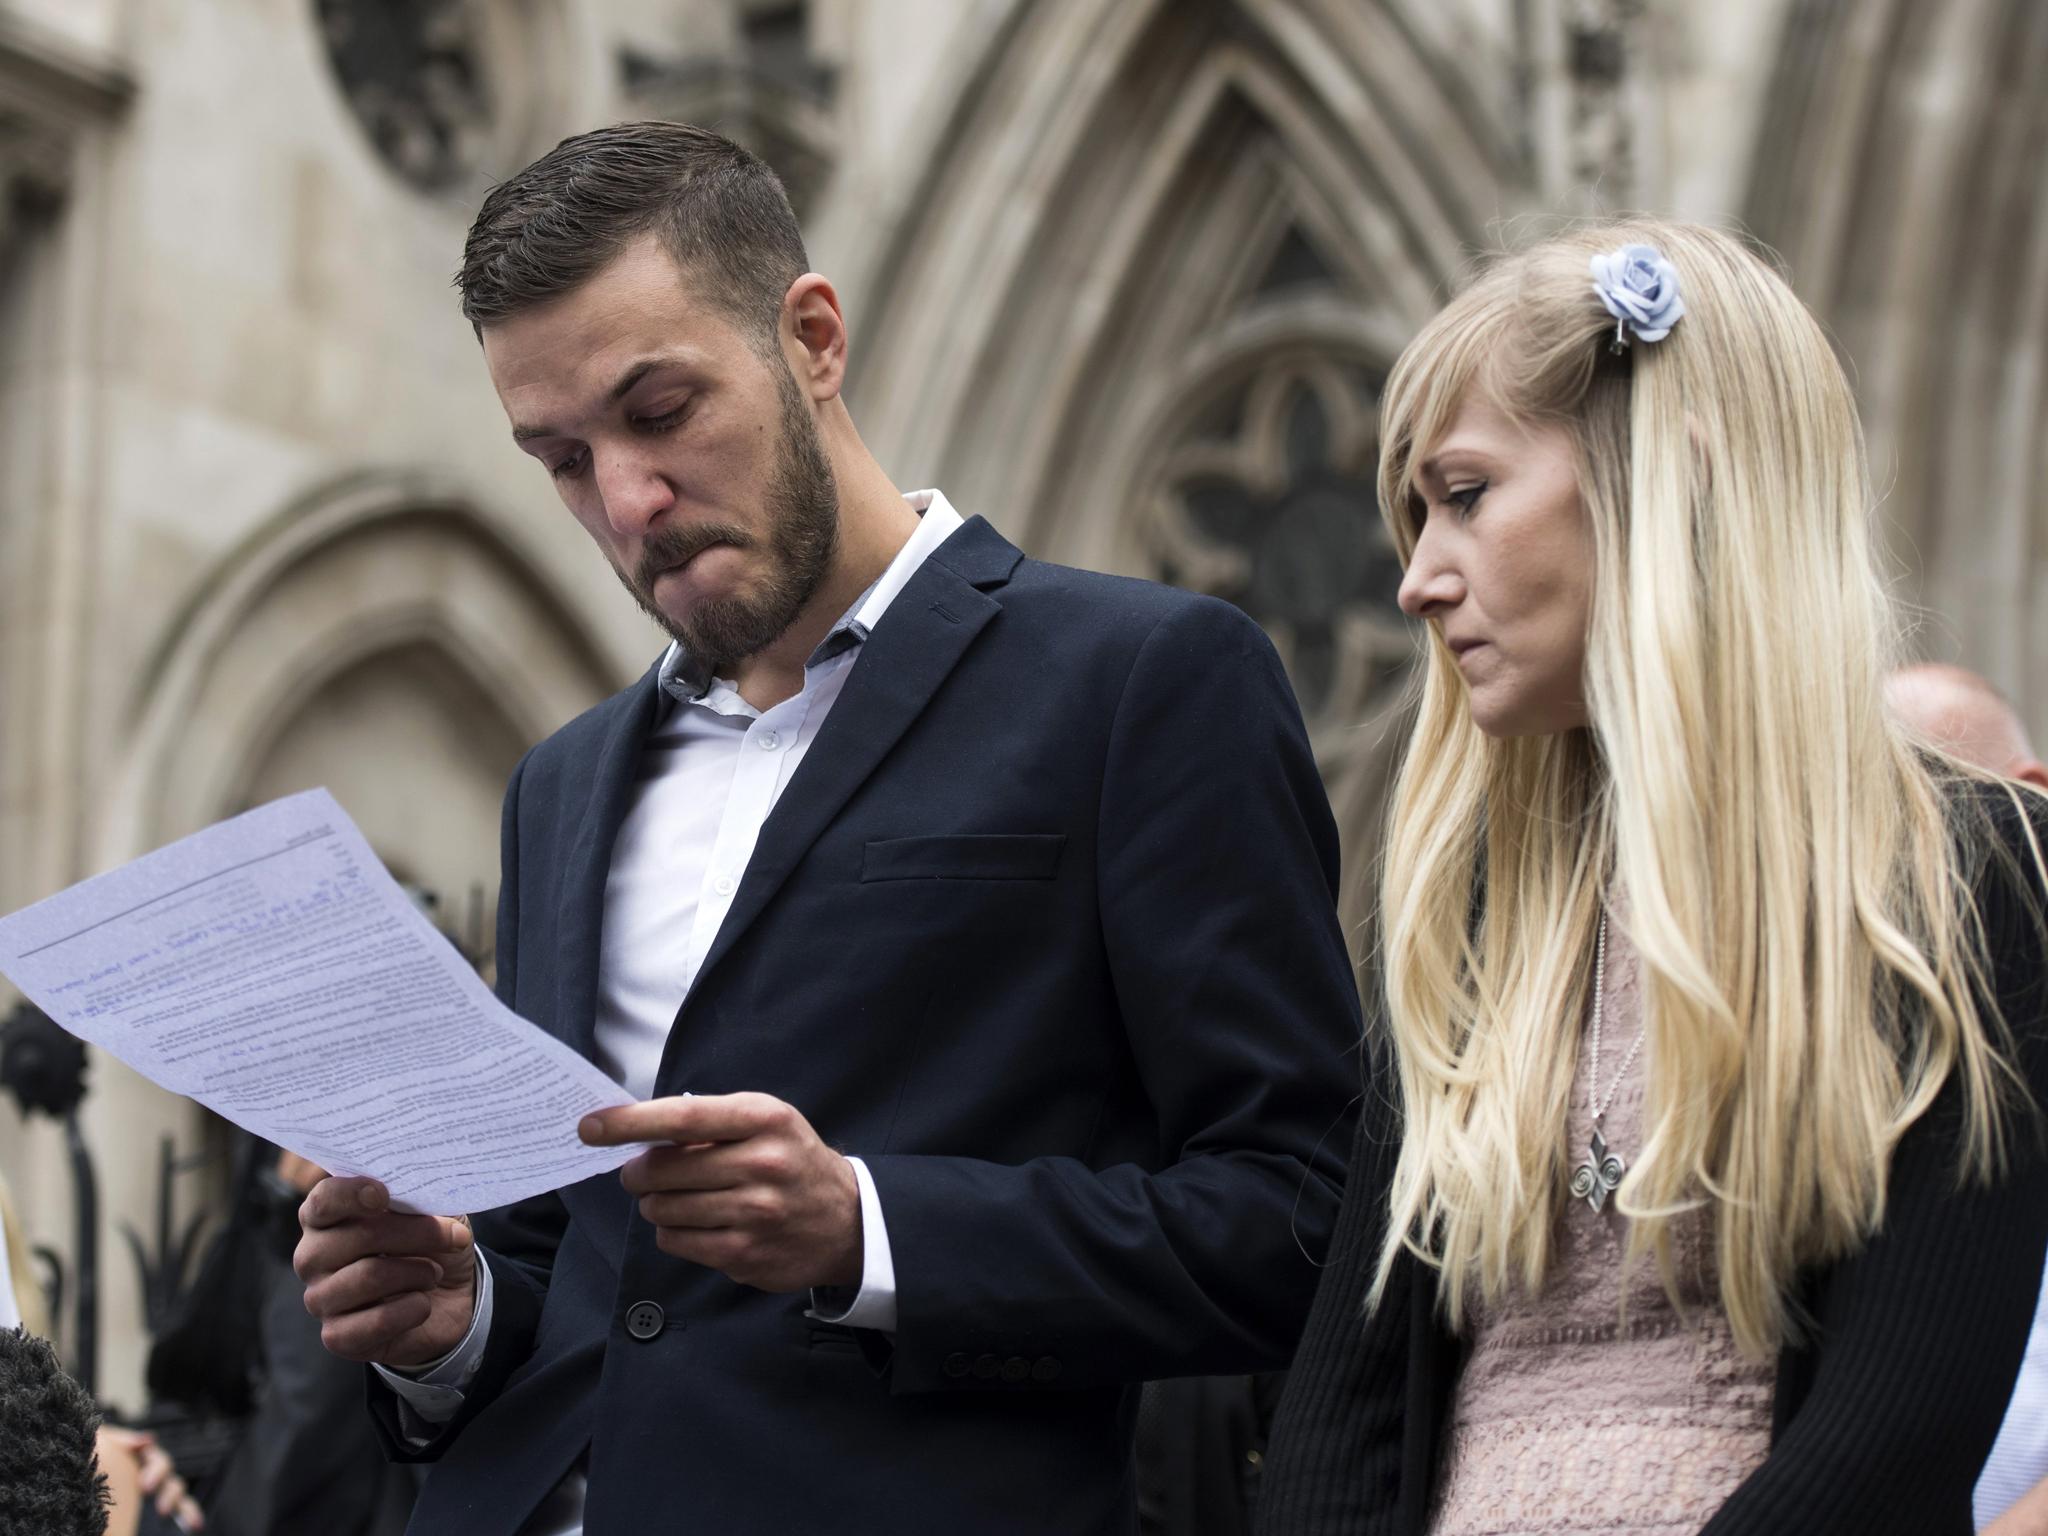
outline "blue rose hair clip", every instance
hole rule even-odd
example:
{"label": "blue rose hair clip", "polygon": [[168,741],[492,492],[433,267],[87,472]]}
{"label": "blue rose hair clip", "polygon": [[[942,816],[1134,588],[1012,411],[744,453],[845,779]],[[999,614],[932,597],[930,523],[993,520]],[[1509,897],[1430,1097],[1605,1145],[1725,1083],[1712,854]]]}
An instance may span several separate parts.
{"label": "blue rose hair clip", "polygon": [[1591,257],[1590,268],[1596,294],[1617,323],[1611,349],[1618,354],[1624,350],[1630,337],[1648,343],[1662,341],[1685,312],[1676,269],[1654,245],[1631,244]]}

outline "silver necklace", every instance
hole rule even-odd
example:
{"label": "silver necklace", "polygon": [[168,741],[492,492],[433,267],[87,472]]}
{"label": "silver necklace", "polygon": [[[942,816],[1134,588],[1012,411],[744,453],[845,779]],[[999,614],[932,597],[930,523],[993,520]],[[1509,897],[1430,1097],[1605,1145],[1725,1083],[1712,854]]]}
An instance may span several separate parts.
{"label": "silver necklace", "polygon": [[1602,1210],[1609,1195],[1617,1189],[1628,1167],[1621,1157],[1609,1151],[1600,1130],[1603,1117],[1634,1062],[1646,1036],[1646,1019],[1604,1096],[1599,1093],[1599,1084],[1604,996],[1604,971],[1607,918],[1603,907],[1596,937],[1596,967],[1591,1024],[1592,1048],[1587,1100],[1591,1115],[1591,1131],[1586,1159],[1574,1168],[1569,1187],[1572,1198],[1585,1200],[1596,1213]]}

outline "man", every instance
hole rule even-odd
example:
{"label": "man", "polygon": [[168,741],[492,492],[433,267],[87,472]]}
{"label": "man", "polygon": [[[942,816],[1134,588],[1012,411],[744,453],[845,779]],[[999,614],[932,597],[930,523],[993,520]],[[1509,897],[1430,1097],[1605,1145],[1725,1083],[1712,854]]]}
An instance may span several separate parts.
{"label": "man", "polygon": [[1887,700],[1896,716],[1969,764],[2048,790],[2048,769],[2034,754],[2026,728],[2011,704],[1983,677],[1962,667],[1936,663],[1918,663],[1899,668],[1887,681]]}
{"label": "man", "polygon": [[591,1143],[651,1145],[622,1170],[476,1228],[390,1212],[377,1185],[327,1179],[307,1196],[296,1264],[329,1349],[379,1366],[372,1402],[396,1454],[435,1461],[410,1529],[439,1536],[573,1531],[1093,1533],[1133,1529],[1129,1430],[1141,1379],[1271,1368],[1289,1357],[1336,1207],[1361,1019],[1334,904],[1335,834],[1292,694],[1265,637],[1225,603],[1036,563],[933,491],[901,496],[863,445],[840,395],[850,341],[835,292],[809,265],[780,184],[753,157],[702,129],[649,122],[572,138],[489,195],[470,233],[459,285],[514,435],[672,644],[648,676],[529,753],[507,792],[497,959],[501,996],[648,1100],[584,1122]]}
{"label": "man", "polygon": [[[1923,663],[1898,670],[1887,683],[1889,704],[1901,719],[1967,762],[2048,791],[2048,768],[2034,754],[2024,725],[2011,705],[1983,677],[1960,667]],[[1976,1526],[1988,1536],[2048,1536],[2048,1288],[2044,1294],[2002,1428],[1979,1481],[1974,1498]]]}

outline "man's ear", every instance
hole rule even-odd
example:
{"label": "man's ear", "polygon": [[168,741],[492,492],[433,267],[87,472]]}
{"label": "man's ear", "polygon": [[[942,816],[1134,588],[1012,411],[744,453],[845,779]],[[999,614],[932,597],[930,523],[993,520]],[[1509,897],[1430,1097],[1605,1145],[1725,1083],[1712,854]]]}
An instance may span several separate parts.
{"label": "man's ear", "polygon": [[791,367],[800,385],[818,403],[837,398],[843,386],[847,363],[848,335],[839,301],[830,281],[814,272],[798,277],[784,297],[781,328]]}
{"label": "man's ear", "polygon": [[2048,766],[2037,759],[2029,757],[2022,762],[2009,774],[2012,778],[2048,792]]}

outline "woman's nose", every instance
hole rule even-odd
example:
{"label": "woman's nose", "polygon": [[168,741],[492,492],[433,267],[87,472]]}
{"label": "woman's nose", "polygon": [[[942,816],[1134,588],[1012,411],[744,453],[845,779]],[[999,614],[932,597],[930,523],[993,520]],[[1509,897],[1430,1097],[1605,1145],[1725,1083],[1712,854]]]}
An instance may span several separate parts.
{"label": "woman's nose", "polygon": [[1462,576],[1445,560],[1431,531],[1426,529],[1414,548],[1397,595],[1398,604],[1404,613],[1418,619],[1433,617],[1461,602],[1465,592]]}

